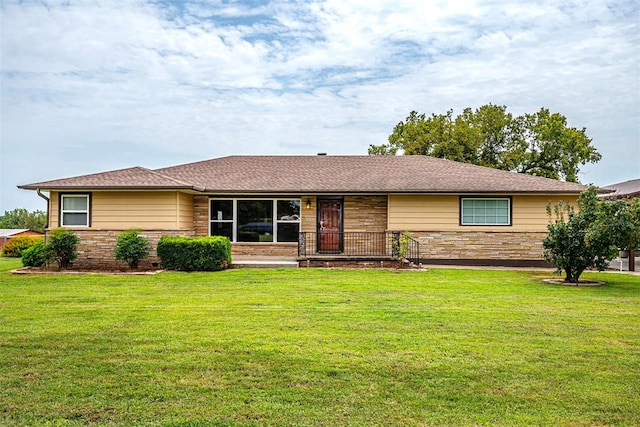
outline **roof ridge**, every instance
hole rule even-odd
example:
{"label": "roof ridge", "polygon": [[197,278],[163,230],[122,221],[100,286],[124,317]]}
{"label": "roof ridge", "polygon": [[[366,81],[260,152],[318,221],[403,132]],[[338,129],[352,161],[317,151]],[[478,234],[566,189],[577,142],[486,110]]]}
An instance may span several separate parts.
{"label": "roof ridge", "polygon": [[204,188],[198,187],[192,183],[185,182],[167,175],[161,173],[150,169],[138,166],[138,168],[155,175],[169,180],[177,184],[191,187],[195,190],[200,191],[204,191]]}
{"label": "roof ridge", "polygon": [[[45,188],[48,184],[52,189],[79,188],[138,188],[142,189],[179,188],[200,193],[209,192],[261,193],[334,192],[413,192],[482,193],[505,192],[576,193],[584,190],[586,185],[563,181],[423,155],[395,156],[344,155],[321,156],[315,155],[234,155],[153,169],[137,166],[122,170],[27,185],[19,187],[28,189]],[[309,174],[310,169],[315,168],[315,173]]]}
{"label": "roof ridge", "polygon": [[609,184],[604,187],[607,187],[618,186],[634,182],[639,181],[640,181],[640,178],[633,178],[635,179],[630,179],[625,181]]}

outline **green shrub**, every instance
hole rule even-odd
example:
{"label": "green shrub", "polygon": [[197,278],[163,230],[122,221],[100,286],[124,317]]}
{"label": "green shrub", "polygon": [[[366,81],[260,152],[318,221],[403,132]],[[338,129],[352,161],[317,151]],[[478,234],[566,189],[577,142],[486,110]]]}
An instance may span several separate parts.
{"label": "green shrub", "polygon": [[160,239],[157,248],[157,253],[163,268],[182,271],[218,271],[227,268],[231,263],[231,245],[228,238],[219,236],[191,238],[185,237],[169,237],[165,236]]}
{"label": "green shrub", "polygon": [[22,256],[22,263],[24,267],[43,267],[49,263],[50,257],[50,253],[47,248],[43,240],[42,240],[29,248],[23,251]]}
{"label": "green shrub", "polygon": [[115,259],[126,261],[131,269],[137,269],[140,260],[145,258],[148,256],[152,249],[150,244],[146,238],[138,234],[140,230],[131,229],[123,232],[118,237],[114,254]]}
{"label": "green shrub", "polygon": [[22,257],[23,251],[31,247],[37,243],[43,241],[43,238],[40,236],[18,236],[10,239],[6,242],[2,248],[2,255],[8,257]]}
{"label": "green shrub", "polygon": [[52,258],[55,260],[59,268],[68,268],[77,257],[77,246],[79,243],[79,239],[74,231],[63,228],[57,228],[50,232],[48,242],[47,248],[51,253]]}

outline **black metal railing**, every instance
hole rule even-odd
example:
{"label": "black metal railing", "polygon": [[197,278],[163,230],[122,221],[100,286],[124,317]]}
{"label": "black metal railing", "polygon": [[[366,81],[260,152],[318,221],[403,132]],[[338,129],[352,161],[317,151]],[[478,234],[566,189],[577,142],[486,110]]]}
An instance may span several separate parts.
{"label": "black metal railing", "polygon": [[420,265],[420,245],[418,241],[412,238],[409,234],[405,233],[393,232],[393,243],[395,250],[394,257],[397,259],[404,259],[415,265]]}
{"label": "black metal railing", "polygon": [[419,242],[405,233],[392,232],[299,232],[298,256],[303,257],[329,255],[358,256],[374,257],[376,256],[398,258],[403,258],[415,264],[419,264],[420,254]]}

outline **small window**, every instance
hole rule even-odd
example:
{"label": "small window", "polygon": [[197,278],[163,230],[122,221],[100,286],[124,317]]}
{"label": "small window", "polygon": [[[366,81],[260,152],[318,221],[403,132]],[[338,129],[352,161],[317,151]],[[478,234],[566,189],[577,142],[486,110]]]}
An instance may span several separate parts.
{"label": "small window", "polygon": [[62,227],[89,227],[89,195],[77,195],[61,195],[60,204],[61,208],[60,223]]}
{"label": "small window", "polygon": [[461,198],[461,225],[497,225],[506,226],[511,225],[511,207],[509,198]]}
{"label": "small window", "polygon": [[299,240],[300,220],[300,206],[301,202],[298,198],[291,200],[277,200],[277,242],[296,242]]}
{"label": "small window", "polygon": [[233,200],[211,200],[210,210],[211,224],[210,235],[215,236],[223,236],[233,240]]}

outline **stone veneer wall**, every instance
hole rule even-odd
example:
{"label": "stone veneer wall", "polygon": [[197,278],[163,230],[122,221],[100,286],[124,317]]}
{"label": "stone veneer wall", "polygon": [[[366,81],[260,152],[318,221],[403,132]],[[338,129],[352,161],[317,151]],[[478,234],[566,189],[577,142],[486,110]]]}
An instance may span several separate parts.
{"label": "stone veneer wall", "polygon": [[496,232],[474,231],[435,231],[431,232],[411,232],[412,237],[420,242],[420,249],[421,259],[428,260],[476,260],[511,261],[520,261],[524,260],[542,262],[543,247],[542,242],[547,233],[541,232]]}
{"label": "stone veneer wall", "polygon": [[384,232],[387,227],[387,196],[344,196],[343,214],[344,232]]}
{"label": "stone veneer wall", "polygon": [[209,232],[209,196],[194,195],[194,222],[195,236],[208,236]]}
{"label": "stone veneer wall", "polygon": [[[344,249],[346,253],[355,254],[372,255],[377,254],[382,256],[387,255],[390,249],[390,242],[384,234],[387,226],[387,196],[345,196],[343,207],[343,226],[345,234],[344,241]],[[349,234],[351,233],[364,233],[362,234]],[[378,233],[373,235],[368,233]]]}
{"label": "stone veneer wall", "polygon": [[[301,227],[300,232],[317,232],[317,197],[301,197]],[[307,201],[311,202],[309,208],[306,207]]]}
{"label": "stone veneer wall", "polygon": [[[80,240],[78,247],[78,256],[77,260],[73,262],[73,268],[84,269],[128,269],[127,263],[123,261],[115,260],[114,256],[114,252],[118,236],[124,231],[120,230],[74,230],[78,236]],[[139,234],[147,238],[152,246],[152,251],[149,257],[141,261],[139,265],[140,269],[158,268],[151,263],[160,263],[156,253],[157,243],[162,236],[193,236],[193,230],[142,230]]]}
{"label": "stone veneer wall", "polygon": [[245,256],[268,257],[266,256],[276,257],[293,258],[297,257],[297,253],[298,243],[276,243],[272,244],[266,243],[251,243],[241,242],[232,244],[232,256]]}

